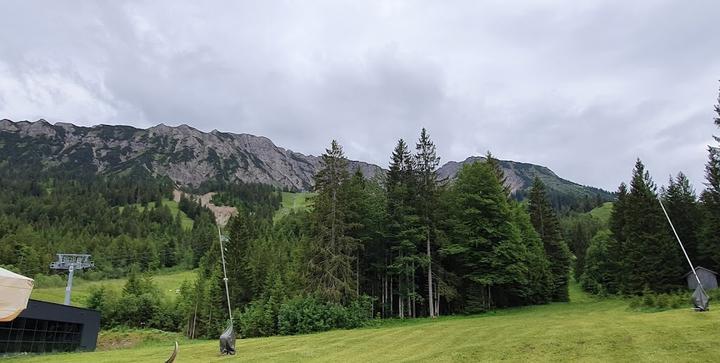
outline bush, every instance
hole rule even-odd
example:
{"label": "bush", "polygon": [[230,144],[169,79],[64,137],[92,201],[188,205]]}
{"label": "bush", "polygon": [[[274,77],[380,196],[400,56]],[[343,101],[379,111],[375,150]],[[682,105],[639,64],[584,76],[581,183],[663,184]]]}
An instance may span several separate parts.
{"label": "bush", "polygon": [[285,335],[290,335],[329,330],[334,326],[332,316],[337,313],[337,309],[333,309],[331,304],[324,304],[315,298],[309,297],[300,297],[287,301],[281,305],[278,316],[278,329],[280,334]]}
{"label": "bush", "polygon": [[655,302],[654,306],[659,309],[663,309],[668,307],[669,305],[669,296],[666,294],[660,294],[655,297]]}
{"label": "bush", "polygon": [[281,305],[278,315],[278,332],[283,335],[291,335],[330,330],[336,328],[354,328],[363,326],[372,319],[371,298],[365,296],[352,302],[346,306],[334,303],[325,302],[313,297],[302,297],[289,300]]}
{"label": "bush", "polygon": [[261,301],[252,301],[238,317],[239,326],[242,337],[251,337],[268,336],[277,334],[277,317],[267,305],[267,304]]}

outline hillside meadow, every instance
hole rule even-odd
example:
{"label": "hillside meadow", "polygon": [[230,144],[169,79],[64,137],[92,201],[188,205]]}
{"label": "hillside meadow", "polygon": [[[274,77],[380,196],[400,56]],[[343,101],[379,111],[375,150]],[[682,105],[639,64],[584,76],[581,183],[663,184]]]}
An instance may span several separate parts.
{"label": "hillside meadow", "polygon": [[[108,289],[121,291],[128,279],[112,279],[97,281],[90,281],[75,279],[72,291],[71,301],[72,305],[82,307],[86,306],[86,300],[92,290],[103,286]],[[184,280],[193,281],[196,277],[196,271],[191,271],[162,272],[152,276],[152,280],[157,287],[168,297],[175,297],[177,288],[178,290]],[[31,297],[33,299],[57,303],[64,303],[65,287],[61,287],[40,287],[33,289]]]}
{"label": "hillside meadow", "polygon": [[[233,357],[219,355],[217,341],[189,341],[179,337],[180,348],[177,362],[241,361],[249,362],[293,362],[298,361],[321,362],[416,361],[461,362],[492,361],[583,361],[590,362],[613,361],[652,362],[712,361],[720,358],[720,312],[696,313],[687,308],[655,312],[641,312],[630,310],[626,301],[618,299],[597,299],[579,291],[578,286],[571,286],[571,302],[501,310],[481,315],[442,317],[436,319],[396,320],[383,322],[376,326],[353,330],[339,330],[309,335],[243,339],[237,341],[237,355]],[[81,353],[11,357],[4,362],[161,362],[169,356],[176,335],[156,334],[151,338],[130,348]],[[117,339],[117,334],[104,333],[103,339]],[[101,343],[102,349],[114,346]]]}

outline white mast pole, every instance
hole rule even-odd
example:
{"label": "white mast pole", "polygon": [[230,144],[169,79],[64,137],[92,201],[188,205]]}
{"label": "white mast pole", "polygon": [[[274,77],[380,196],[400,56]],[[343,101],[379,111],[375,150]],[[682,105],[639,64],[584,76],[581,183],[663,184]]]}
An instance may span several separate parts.
{"label": "white mast pole", "polygon": [[224,256],[223,237],[221,233],[219,224],[217,225],[219,238],[220,243],[221,255],[224,277],[223,279],[225,286],[227,301],[229,315],[231,326],[233,322],[233,318],[231,308],[229,292],[228,283],[225,260]]}
{"label": "white mast pole", "polygon": [[659,195],[658,195],[657,199],[667,219],[676,238],[683,252],[697,281],[699,286],[704,293],[706,293],[704,288],[696,272],[695,268],[690,259],[679,237],[669,216],[663,204]]}

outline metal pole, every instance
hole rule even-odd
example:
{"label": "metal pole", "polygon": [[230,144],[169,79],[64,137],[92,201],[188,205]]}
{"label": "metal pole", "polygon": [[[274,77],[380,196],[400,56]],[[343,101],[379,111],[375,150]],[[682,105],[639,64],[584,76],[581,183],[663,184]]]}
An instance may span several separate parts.
{"label": "metal pole", "polygon": [[656,197],[667,219],[676,238],[683,252],[698,283],[698,285],[704,293],[706,293],[704,288],[696,272],[695,268],[690,259],[679,237],[669,216],[661,200],[660,196]]}
{"label": "metal pole", "polygon": [[231,310],[229,291],[228,284],[228,280],[226,271],[226,267],[224,255],[223,238],[220,230],[220,226],[218,224],[218,232],[220,243],[221,255],[224,277],[223,279],[225,286],[227,301],[229,316],[231,324],[233,323],[232,311]]}
{"label": "metal pole", "polygon": [[69,267],[69,271],[68,282],[65,290],[65,294],[64,305],[71,305],[71,292],[73,280],[74,272],[74,263],[71,263]]}

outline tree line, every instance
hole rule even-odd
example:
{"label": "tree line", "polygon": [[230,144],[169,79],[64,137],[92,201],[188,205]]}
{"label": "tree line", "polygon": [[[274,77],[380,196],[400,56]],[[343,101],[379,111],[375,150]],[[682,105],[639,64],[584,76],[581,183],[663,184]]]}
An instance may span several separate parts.
{"label": "tree line", "polygon": [[[568,288],[571,254],[562,236],[558,219],[541,181],[535,180],[527,202],[521,204],[511,194],[497,160],[489,152],[486,161],[464,165],[456,180],[448,183],[439,181],[437,175],[439,157],[427,131],[423,129],[413,151],[403,139],[399,140],[391,155],[388,174],[374,179],[365,179],[360,172],[350,173],[341,145],[334,140],[322,156],[322,167],[315,177],[315,193],[312,211],[295,211],[276,221],[243,211],[228,222],[226,247],[231,303],[244,336],[281,334],[354,326],[371,317],[400,318],[481,312],[497,308],[568,300]],[[215,337],[222,329],[226,321],[219,248],[211,248],[201,261],[197,281],[186,286],[182,304],[183,330],[191,337]]]}

